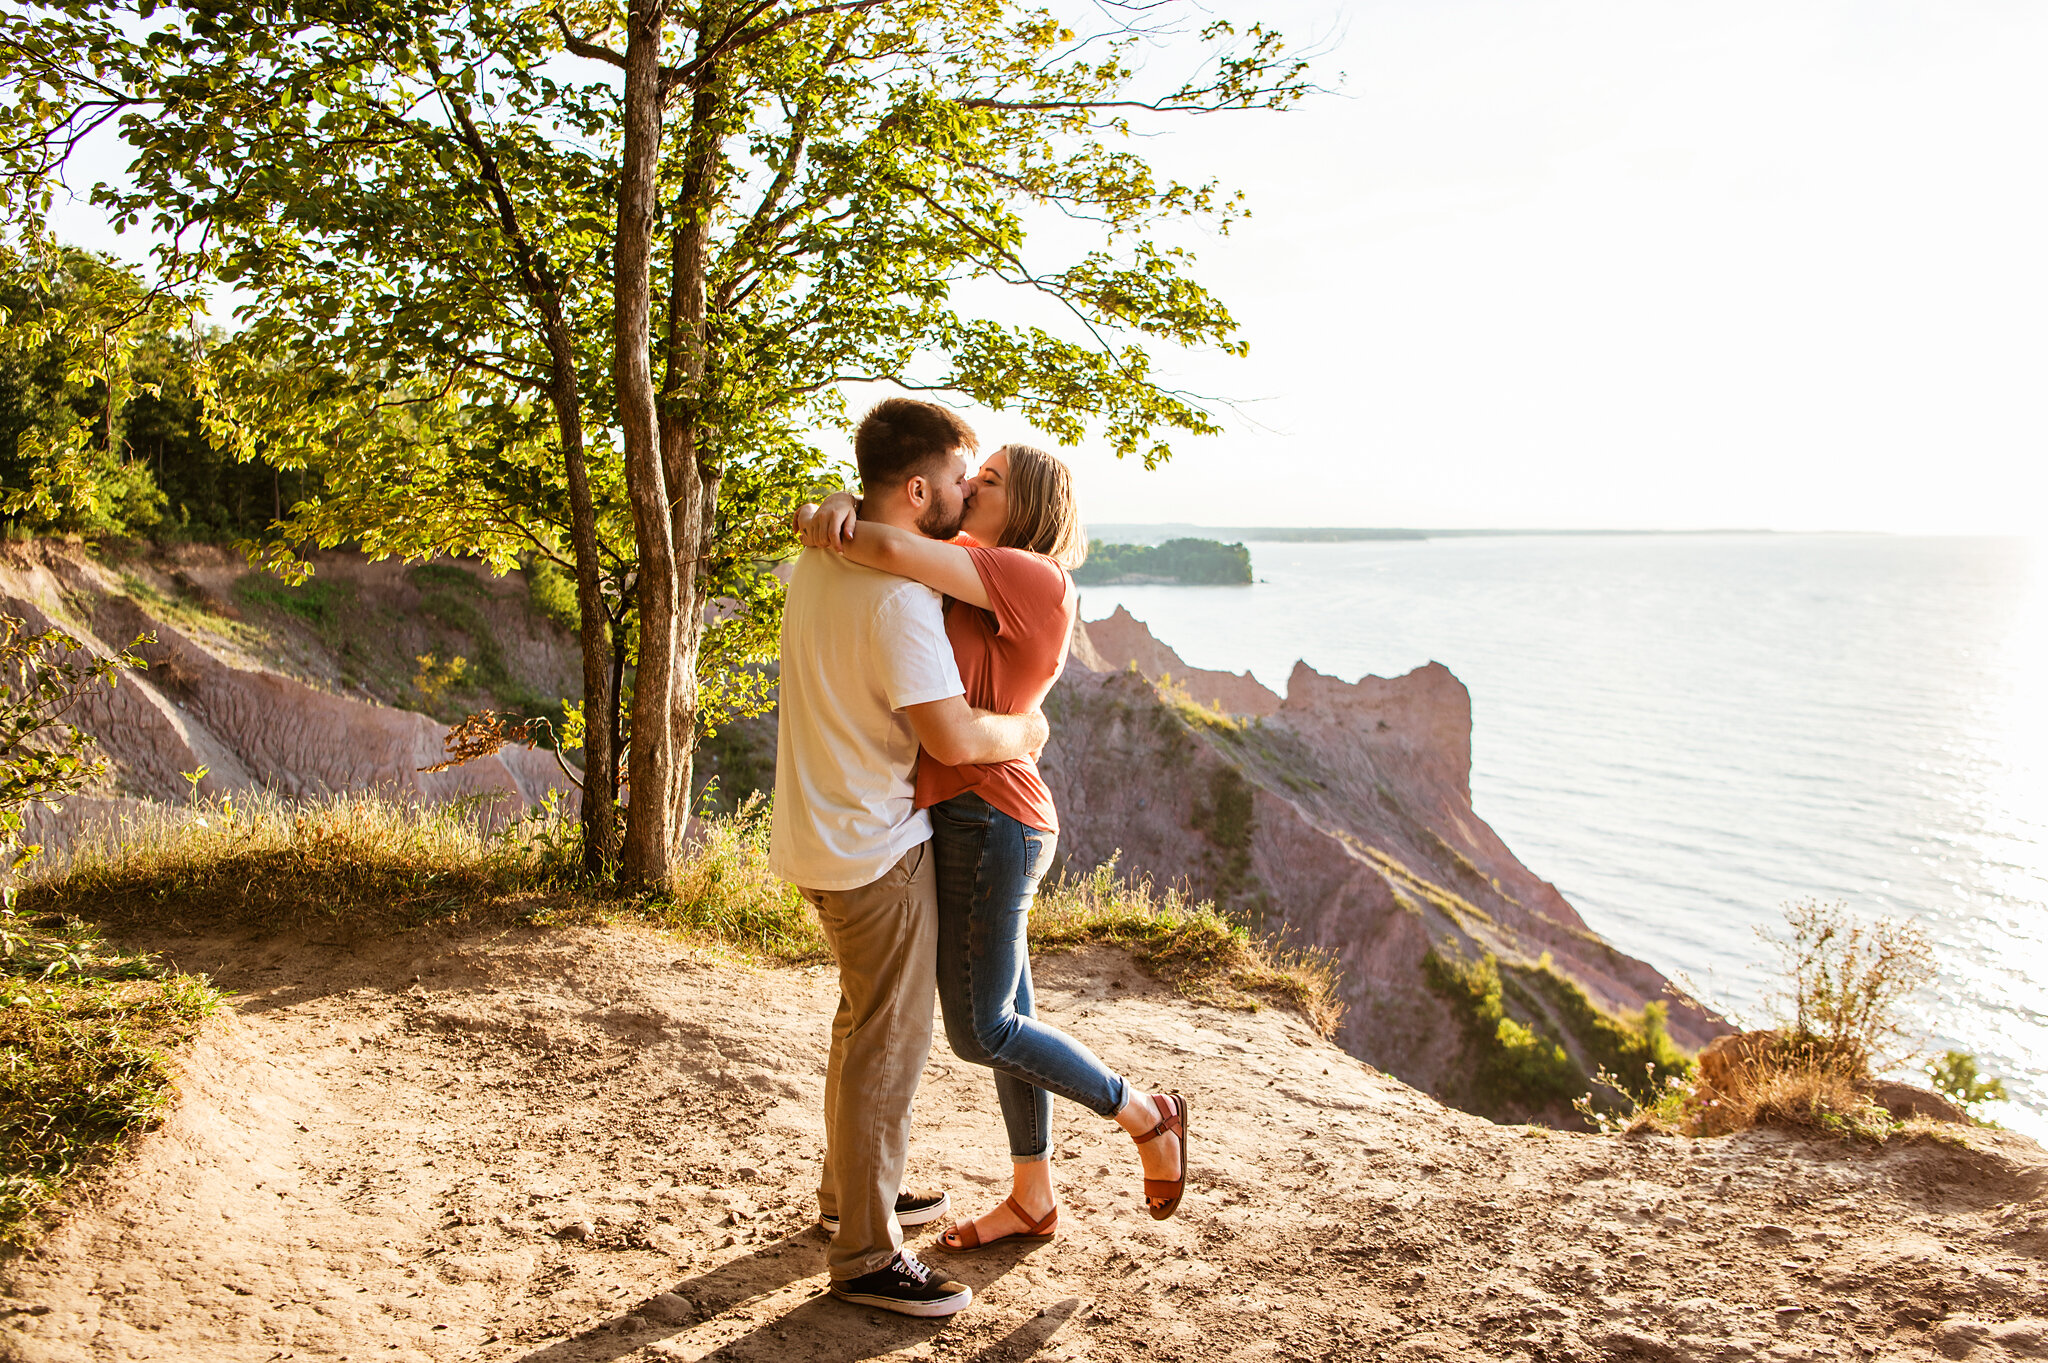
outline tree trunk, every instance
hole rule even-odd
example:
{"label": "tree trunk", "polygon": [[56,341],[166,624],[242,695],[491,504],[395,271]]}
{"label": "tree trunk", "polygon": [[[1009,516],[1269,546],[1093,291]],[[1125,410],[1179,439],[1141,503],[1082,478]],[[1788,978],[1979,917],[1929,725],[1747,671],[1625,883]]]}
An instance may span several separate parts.
{"label": "tree trunk", "polygon": [[586,874],[602,877],[615,862],[616,805],[618,789],[617,686],[608,672],[611,628],[601,589],[601,563],[584,440],[575,343],[562,306],[562,288],[544,256],[526,234],[495,157],[462,99],[450,94],[448,106],[477,167],[481,185],[498,216],[526,294],[542,317],[543,338],[550,356],[549,399],[555,410],[571,504],[571,542],[576,566],[585,722],[585,774],[582,794],[583,868]]}
{"label": "tree trunk", "polygon": [[629,792],[621,874],[627,882],[660,887],[674,877],[675,824],[686,811],[679,809],[671,789],[676,763],[673,725],[667,720],[676,692],[679,578],[651,364],[650,277],[662,116],[659,61],[663,14],[660,0],[631,0],[628,11],[618,223],[615,238],[614,377],[624,449],[624,466],[638,549],[639,653],[628,760]]}
{"label": "tree trunk", "polygon": [[579,611],[583,693],[585,771],[581,797],[582,865],[585,875],[602,878],[617,861],[616,815],[617,773],[615,682],[610,674],[610,625],[602,591],[596,520],[583,436],[573,340],[556,299],[544,302],[551,363],[550,398],[556,414],[571,503],[571,533]]}
{"label": "tree trunk", "polygon": [[[662,464],[670,501],[672,543],[685,573],[679,585],[680,614],[677,624],[677,673],[668,717],[669,743],[677,758],[667,786],[687,815],[700,708],[697,663],[708,605],[702,563],[714,546],[720,467],[716,451],[716,433],[705,419],[705,385],[708,366],[707,298],[710,254],[710,225],[718,191],[718,169],[723,137],[723,91],[715,68],[702,73],[693,95],[671,252],[671,279],[662,391]],[[672,829],[674,851],[679,854],[685,820]]]}

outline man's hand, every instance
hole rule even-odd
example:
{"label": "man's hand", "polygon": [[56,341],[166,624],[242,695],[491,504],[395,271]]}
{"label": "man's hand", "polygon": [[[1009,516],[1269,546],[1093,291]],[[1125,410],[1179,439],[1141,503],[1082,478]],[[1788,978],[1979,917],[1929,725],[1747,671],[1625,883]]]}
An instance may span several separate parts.
{"label": "man's hand", "polygon": [[970,708],[962,695],[909,707],[905,711],[923,748],[936,760],[950,766],[990,764],[1033,755],[1045,746],[1050,729],[1042,712],[1035,710],[1023,715],[1002,714]]}
{"label": "man's hand", "polygon": [[807,507],[797,513],[801,542],[809,548],[830,548],[841,551],[853,539],[860,503],[851,493],[840,491],[832,494],[820,505]]}

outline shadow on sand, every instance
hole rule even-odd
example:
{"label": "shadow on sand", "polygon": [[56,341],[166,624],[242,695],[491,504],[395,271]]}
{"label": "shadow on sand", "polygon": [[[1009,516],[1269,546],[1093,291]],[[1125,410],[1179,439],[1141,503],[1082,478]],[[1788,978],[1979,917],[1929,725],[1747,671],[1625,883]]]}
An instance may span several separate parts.
{"label": "shadow on sand", "polygon": [[[813,1360],[819,1363],[854,1363],[898,1351],[938,1336],[953,1319],[918,1319],[847,1304],[832,1298],[818,1285],[811,1295],[789,1308],[750,1323],[753,1327],[703,1356],[724,1363]],[[816,1232],[807,1230],[766,1245],[662,1290],[695,1302],[700,1321],[708,1321],[744,1303],[766,1297],[825,1271],[824,1246]],[[520,1363],[608,1363],[695,1328],[696,1324],[653,1324],[657,1293],[595,1326],[521,1356]],[[1055,1303],[970,1357],[969,1363],[1020,1363],[1033,1357],[1084,1304],[1077,1297]],[[950,1261],[938,1266],[948,1276],[965,1282],[979,1295],[1018,1264],[1028,1251],[992,1253],[965,1265]]]}

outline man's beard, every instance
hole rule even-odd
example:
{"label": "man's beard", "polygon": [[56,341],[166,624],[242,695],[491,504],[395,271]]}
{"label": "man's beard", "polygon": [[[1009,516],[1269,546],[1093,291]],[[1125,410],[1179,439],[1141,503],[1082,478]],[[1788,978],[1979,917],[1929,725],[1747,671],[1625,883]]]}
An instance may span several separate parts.
{"label": "man's beard", "polygon": [[951,540],[959,534],[965,513],[964,499],[948,508],[936,501],[915,521],[916,529],[925,536],[938,540]]}

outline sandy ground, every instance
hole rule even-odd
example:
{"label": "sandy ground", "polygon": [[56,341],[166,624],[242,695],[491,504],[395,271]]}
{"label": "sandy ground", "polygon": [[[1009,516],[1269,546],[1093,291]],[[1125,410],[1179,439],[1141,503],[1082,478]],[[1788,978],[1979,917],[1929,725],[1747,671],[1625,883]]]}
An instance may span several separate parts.
{"label": "sandy ground", "polygon": [[[0,1310],[0,1356],[23,1361],[513,1360],[576,1363],[629,1359],[1454,1360],[2048,1358],[2048,1159],[2021,1137],[1972,1132],[1967,1146],[1921,1137],[1873,1152],[1761,1133],[1714,1141],[1576,1136],[1494,1125],[1450,1111],[1315,1039],[1297,1018],[1195,1008],[1160,989],[1114,952],[1043,962],[1044,1008],[1138,1082],[1190,1095],[1195,1183],[1179,1218],[1156,1224],[1143,1215],[1135,1151],[1113,1125],[1059,1104],[1061,1239],[1035,1251],[948,1256],[927,1227],[913,1239],[932,1262],[975,1287],[977,1304],[947,1322],[911,1321],[823,1297],[823,1239],[813,1225],[819,1101],[832,972],[758,971],[710,962],[652,933],[587,931],[407,945],[360,957],[316,944],[168,943],[177,960],[243,992],[189,1061],[181,1106],[33,1257],[9,1265]],[[976,1210],[1000,1198],[1008,1163],[985,1075],[940,1054],[925,1077],[911,1175]]]}

